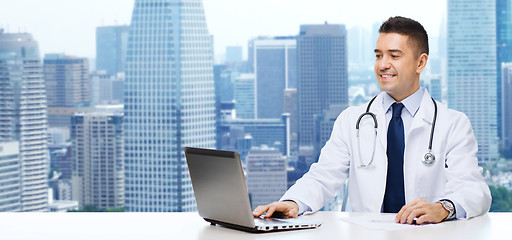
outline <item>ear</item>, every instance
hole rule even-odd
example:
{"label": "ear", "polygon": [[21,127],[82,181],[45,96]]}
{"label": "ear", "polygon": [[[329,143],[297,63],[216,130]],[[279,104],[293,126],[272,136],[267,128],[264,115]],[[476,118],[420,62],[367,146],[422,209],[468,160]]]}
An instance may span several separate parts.
{"label": "ear", "polygon": [[419,57],[417,61],[417,68],[416,72],[419,73],[421,73],[424,69],[426,66],[428,59],[428,55],[426,53],[422,53]]}

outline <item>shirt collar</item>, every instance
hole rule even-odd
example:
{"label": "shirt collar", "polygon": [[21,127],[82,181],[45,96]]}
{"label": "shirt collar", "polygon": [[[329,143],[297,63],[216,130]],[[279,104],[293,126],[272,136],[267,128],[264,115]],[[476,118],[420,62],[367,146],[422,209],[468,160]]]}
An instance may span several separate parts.
{"label": "shirt collar", "polygon": [[[423,98],[424,92],[424,88],[420,87],[417,91],[400,102],[404,104],[404,106],[412,117],[414,117],[418,110],[421,104]],[[389,94],[384,94],[383,97],[382,104],[383,102],[383,107],[386,111],[386,113],[391,110],[391,105],[396,102]]]}

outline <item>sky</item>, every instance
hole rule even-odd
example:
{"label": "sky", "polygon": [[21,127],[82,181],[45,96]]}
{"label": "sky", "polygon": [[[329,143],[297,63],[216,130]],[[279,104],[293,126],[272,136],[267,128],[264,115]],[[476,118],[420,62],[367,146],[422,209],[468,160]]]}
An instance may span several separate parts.
{"label": "sky", "polygon": [[[370,29],[373,23],[380,23],[389,17],[398,15],[412,18],[423,24],[430,36],[438,36],[441,22],[446,12],[446,0],[417,1],[413,0],[291,0],[203,0],[209,33],[214,36],[214,49],[216,56],[224,54],[225,46],[241,46],[245,48],[249,39],[259,36],[276,36],[297,35],[301,24],[321,24],[325,22],[332,24],[345,24],[347,28],[362,27]],[[80,57],[95,58],[95,30],[97,26],[120,25],[126,25],[130,24],[134,0],[3,0],[0,4],[0,28],[4,28],[8,32],[30,32],[38,42],[42,58],[45,53],[63,53]]]}

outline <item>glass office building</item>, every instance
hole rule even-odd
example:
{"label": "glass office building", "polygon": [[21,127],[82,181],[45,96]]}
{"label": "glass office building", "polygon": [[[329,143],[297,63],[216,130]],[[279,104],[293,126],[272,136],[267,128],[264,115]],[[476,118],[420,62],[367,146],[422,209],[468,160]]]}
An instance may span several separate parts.
{"label": "glass office building", "polygon": [[130,27],[126,25],[122,25],[118,26],[102,26],[96,28],[96,70],[102,70],[106,71],[110,75],[115,75],[119,72],[124,72],[124,70],[129,32]]}
{"label": "glass office building", "polygon": [[[507,113],[501,111],[504,109],[503,105],[505,104],[502,100],[502,95],[510,95],[510,92],[503,91],[505,89],[500,88],[502,81],[502,63],[508,63],[512,62],[512,0],[496,0],[496,31],[497,53],[497,87],[498,85],[497,92],[498,134],[503,140],[503,125],[512,125],[512,123],[508,122],[503,122],[503,115]],[[504,96],[505,99],[508,96]]]}
{"label": "glass office building", "polygon": [[207,29],[202,0],[135,0],[127,51],[124,107],[125,145],[125,205],[127,211],[145,211],[150,212],[173,211],[196,211],[195,199],[183,150],[185,146],[212,148],[216,147],[215,130],[215,104],[213,70],[213,56],[212,39]]}
{"label": "glass office building", "polygon": [[448,107],[464,112],[469,117],[478,143],[478,151],[477,156],[480,162],[497,159],[498,155],[497,134],[497,99],[496,32],[495,1],[479,0],[468,2],[464,0],[448,0],[447,17],[447,25],[448,83]]}
{"label": "glass office building", "polygon": [[298,65],[298,99],[299,121],[299,146],[306,146],[314,144],[314,114],[321,114],[332,105],[337,104],[348,104],[348,78],[347,47],[347,35],[345,25],[330,24],[326,24],[320,25],[301,25],[297,43]]}
{"label": "glass office building", "polygon": [[271,118],[280,118],[283,113],[283,93],[286,88],[295,88],[297,84],[297,62],[296,39],[293,35],[293,37],[261,37],[253,39],[249,42],[249,64],[255,74],[256,82],[256,118],[260,118],[264,119]]}
{"label": "glass office building", "polygon": [[0,142],[19,141],[19,153],[21,164],[21,211],[48,211],[48,178],[47,121],[47,111],[45,85],[39,53],[38,43],[33,38],[31,34],[25,33],[6,33],[0,28]]}

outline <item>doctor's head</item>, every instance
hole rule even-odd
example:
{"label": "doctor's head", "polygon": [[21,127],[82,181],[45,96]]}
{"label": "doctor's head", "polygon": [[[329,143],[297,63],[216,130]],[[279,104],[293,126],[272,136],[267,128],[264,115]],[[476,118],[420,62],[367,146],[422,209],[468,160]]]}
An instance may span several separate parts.
{"label": "doctor's head", "polygon": [[390,95],[397,101],[401,101],[415,92],[419,87],[420,74],[425,68],[428,58],[429,51],[428,44],[428,36],[422,25],[416,21],[408,18],[400,17],[391,17],[380,26],[375,51],[375,64],[374,68],[377,80],[382,91],[386,92]]}

